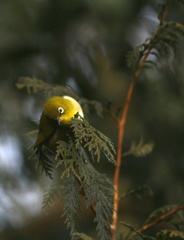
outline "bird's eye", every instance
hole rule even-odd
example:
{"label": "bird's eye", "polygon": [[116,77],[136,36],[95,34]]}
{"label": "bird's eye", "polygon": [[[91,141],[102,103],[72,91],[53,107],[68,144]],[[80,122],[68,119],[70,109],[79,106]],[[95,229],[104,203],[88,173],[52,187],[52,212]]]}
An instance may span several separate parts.
{"label": "bird's eye", "polygon": [[61,107],[60,108],[59,106],[58,111],[61,115],[64,111],[65,110]]}

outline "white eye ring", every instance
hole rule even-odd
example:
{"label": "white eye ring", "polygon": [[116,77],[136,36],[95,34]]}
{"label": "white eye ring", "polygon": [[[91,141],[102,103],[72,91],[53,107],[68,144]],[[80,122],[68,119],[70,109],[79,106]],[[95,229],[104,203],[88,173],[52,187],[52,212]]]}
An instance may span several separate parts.
{"label": "white eye ring", "polygon": [[61,107],[60,108],[59,106],[58,111],[61,115],[64,111],[65,110]]}

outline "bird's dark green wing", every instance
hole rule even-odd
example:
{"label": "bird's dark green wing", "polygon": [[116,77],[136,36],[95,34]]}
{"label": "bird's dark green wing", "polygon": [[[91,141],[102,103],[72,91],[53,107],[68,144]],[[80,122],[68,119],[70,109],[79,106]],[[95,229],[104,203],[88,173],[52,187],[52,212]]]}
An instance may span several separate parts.
{"label": "bird's dark green wing", "polygon": [[43,114],[42,113],[39,125],[39,131],[37,137],[36,144],[35,142],[34,147],[38,147],[40,146],[49,140],[49,139],[52,135],[56,129],[58,125],[57,121],[53,120],[49,118]]}

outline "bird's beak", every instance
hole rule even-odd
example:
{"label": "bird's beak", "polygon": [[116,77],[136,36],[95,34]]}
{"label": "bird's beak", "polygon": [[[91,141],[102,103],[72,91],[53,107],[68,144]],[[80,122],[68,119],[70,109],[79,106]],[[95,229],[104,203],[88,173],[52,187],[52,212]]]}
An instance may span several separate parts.
{"label": "bird's beak", "polygon": [[57,120],[59,126],[60,124],[60,117],[57,117]]}

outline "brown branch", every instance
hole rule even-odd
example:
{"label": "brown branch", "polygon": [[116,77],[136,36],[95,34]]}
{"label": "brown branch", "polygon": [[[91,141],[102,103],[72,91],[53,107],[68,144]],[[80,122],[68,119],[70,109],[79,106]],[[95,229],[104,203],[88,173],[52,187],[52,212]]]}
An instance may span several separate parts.
{"label": "brown branch", "polygon": [[119,124],[119,120],[117,116],[112,112],[106,108],[104,108],[104,112],[108,115],[118,124]]}
{"label": "brown branch", "polygon": [[171,0],[167,0],[166,2],[162,7],[161,13],[160,16],[161,14],[160,19],[160,25],[159,23],[160,26],[164,24],[165,19],[168,12],[168,9],[171,3]]}
{"label": "brown branch", "polygon": [[[150,42],[150,43],[145,50],[145,52],[139,63],[131,81],[128,91],[126,99],[124,108],[121,116],[120,119],[115,119],[118,124],[119,130],[118,136],[117,157],[117,165],[115,170],[114,179],[114,205],[113,220],[111,226],[112,233],[111,240],[115,240],[116,238],[116,233],[118,213],[119,195],[118,189],[119,187],[119,181],[120,171],[122,159],[122,148],[125,129],[125,125],[129,108],[133,93],[136,81],[148,57],[154,46],[154,44]],[[171,0],[167,0],[161,12],[160,20],[160,24],[158,25],[162,26],[165,20]],[[156,35],[161,31],[161,28],[158,28]]]}
{"label": "brown branch", "polygon": [[132,234],[130,236],[128,239],[128,240],[132,238],[134,236],[139,233],[141,233],[146,230],[157,224],[162,221],[166,218],[174,214],[179,211],[184,209],[184,205],[180,205],[182,206],[179,206],[175,208],[160,216],[153,221],[143,226],[137,230]]}
{"label": "brown branch", "polygon": [[117,224],[118,201],[119,197],[118,189],[119,183],[119,179],[121,163],[122,155],[122,147],[124,134],[125,126],[126,121],[129,108],[132,97],[132,96],[136,81],[143,67],[146,60],[152,49],[153,48],[149,48],[146,52],[141,60],[133,77],[131,81],[130,87],[129,87],[123,112],[121,117],[118,122],[119,131],[118,138],[117,157],[117,165],[115,170],[114,181],[114,204],[113,221],[111,225],[112,234],[112,238],[110,239],[114,240],[116,239],[116,235],[115,235]]}

